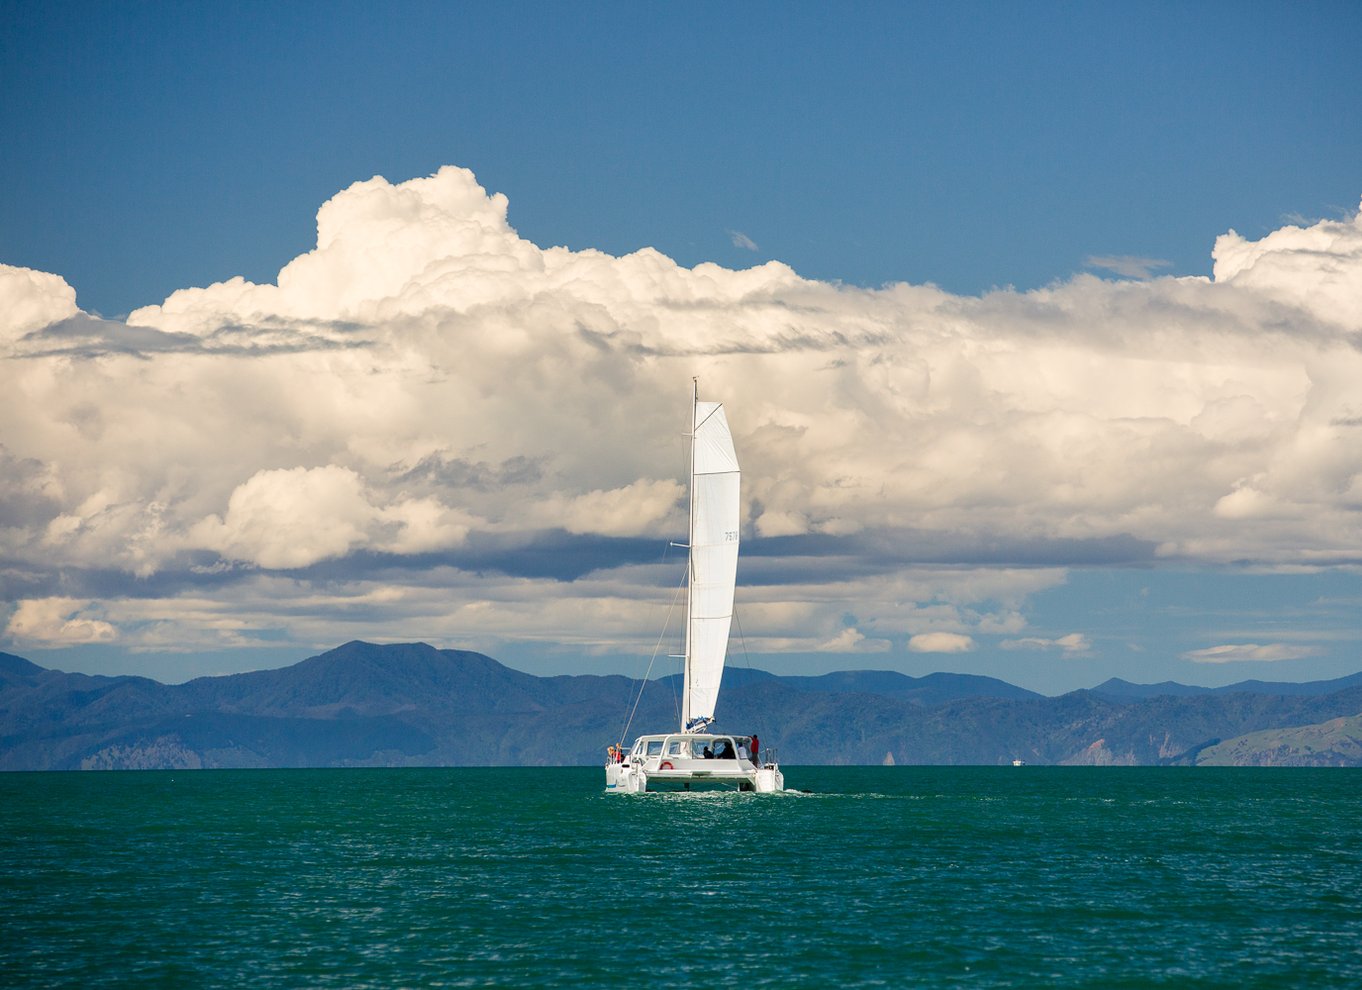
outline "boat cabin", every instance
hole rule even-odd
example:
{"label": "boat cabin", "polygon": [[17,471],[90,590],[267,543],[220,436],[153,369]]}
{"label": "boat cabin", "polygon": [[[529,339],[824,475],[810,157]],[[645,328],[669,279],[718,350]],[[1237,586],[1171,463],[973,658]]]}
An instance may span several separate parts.
{"label": "boat cabin", "polygon": [[751,751],[752,737],[739,735],[675,733],[671,734],[640,736],[624,758],[625,763],[642,767],[649,772],[676,770],[722,772],[724,767],[715,765],[714,761],[725,761],[742,765],[743,769],[750,770],[754,765]]}

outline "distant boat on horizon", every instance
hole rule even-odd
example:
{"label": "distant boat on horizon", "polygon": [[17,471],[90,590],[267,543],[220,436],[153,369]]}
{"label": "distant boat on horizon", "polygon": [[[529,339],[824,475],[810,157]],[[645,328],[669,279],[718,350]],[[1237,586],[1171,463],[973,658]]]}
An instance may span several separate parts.
{"label": "distant boat on horizon", "polygon": [[775,759],[763,759],[758,734],[730,734],[713,731],[733,612],[740,529],[740,470],[722,403],[699,400],[697,379],[693,381],[691,432],[690,505],[683,689],[679,728],[674,732],[639,736],[626,752],[623,745],[628,723],[619,742],[610,746],[606,767],[606,791],[631,794],[662,790],[733,790],[766,793],[784,791],[784,777]]}

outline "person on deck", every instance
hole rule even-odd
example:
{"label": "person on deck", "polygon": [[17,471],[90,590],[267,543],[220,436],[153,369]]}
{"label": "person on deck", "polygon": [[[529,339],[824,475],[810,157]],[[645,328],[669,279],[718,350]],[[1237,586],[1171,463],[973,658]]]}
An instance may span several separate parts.
{"label": "person on deck", "polygon": [[760,766],[759,747],[759,738],[755,733],[751,738],[751,757],[752,761],[755,765]]}

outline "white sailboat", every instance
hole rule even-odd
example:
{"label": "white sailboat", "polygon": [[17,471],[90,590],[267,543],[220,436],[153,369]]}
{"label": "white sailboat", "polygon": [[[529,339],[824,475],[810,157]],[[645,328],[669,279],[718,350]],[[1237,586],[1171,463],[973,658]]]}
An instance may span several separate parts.
{"label": "white sailboat", "polygon": [[740,472],[728,423],[721,403],[700,401],[696,384],[692,399],[689,557],[685,635],[683,691],[679,726],[675,732],[640,736],[626,752],[622,744],[611,747],[606,769],[607,792],[636,793],[660,790],[730,789],[760,792],[783,791],[783,776],[776,761],[763,759],[758,736],[713,731],[716,707],[725,664],[733,608],[739,541],[740,505]]}

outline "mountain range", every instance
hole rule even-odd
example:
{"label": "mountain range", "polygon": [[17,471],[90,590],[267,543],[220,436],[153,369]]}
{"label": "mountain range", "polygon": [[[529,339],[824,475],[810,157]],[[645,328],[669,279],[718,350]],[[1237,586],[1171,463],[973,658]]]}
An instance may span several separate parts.
{"label": "mountain range", "polygon": [[[0,770],[447,765],[580,765],[601,762],[606,745],[645,731],[659,731],[677,723],[679,675],[640,683],[618,675],[536,676],[509,668],[482,654],[415,644],[379,645],[353,642],[285,668],[166,684],[136,676],[96,676],[49,670],[20,657],[0,652]],[[1254,681],[1213,689],[1176,684],[1137,685],[1114,678],[1095,688],[1049,698],[993,678],[943,672],[916,678],[889,671],[845,671],[816,676],[780,676],[749,668],[729,668],[718,714],[721,727],[760,733],[764,746],[787,764],[1000,764],[1018,760],[1042,764],[1115,764],[1362,765],[1362,674],[1302,684]]]}

